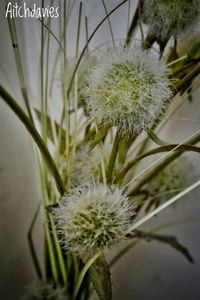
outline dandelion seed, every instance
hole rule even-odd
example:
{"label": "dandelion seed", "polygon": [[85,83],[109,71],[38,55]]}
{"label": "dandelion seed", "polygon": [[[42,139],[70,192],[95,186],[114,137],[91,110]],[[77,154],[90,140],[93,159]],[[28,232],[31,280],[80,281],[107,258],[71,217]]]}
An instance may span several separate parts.
{"label": "dandelion seed", "polygon": [[58,208],[54,208],[54,215],[58,225],[58,229],[62,236],[62,242],[66,250],[75,253],[84,253],[98,249],[102,249],[110,246],[114,243],[119,241],[125,237],[125,233],[131,224],[131,219],[134,214],[133,208],[129,203],[128,199],[124,196],[122,190],[113,187],[109,188],[108,186],[93,183],[75,188],[71,193],[64,196]]}
{"label": "dandelion seed", "polygon": [[163,61],[159,61],[157,57],[151,53],[140,49],[136,47],[125,49],[121,47],[114,49],[110,49],[106,52],[100,55],[98,63],[91,70],[88,80],[88,87],[85,88],[85,96],[87,103],[89,113],[96,119],[98,123],[107,123],[116,126],[126,133],[133,134],[152,127],[156,119],[166,106],[167,100],[171,97],[171,92],[169,86],[169,81],[167,77],[167,69],[164,65]]}

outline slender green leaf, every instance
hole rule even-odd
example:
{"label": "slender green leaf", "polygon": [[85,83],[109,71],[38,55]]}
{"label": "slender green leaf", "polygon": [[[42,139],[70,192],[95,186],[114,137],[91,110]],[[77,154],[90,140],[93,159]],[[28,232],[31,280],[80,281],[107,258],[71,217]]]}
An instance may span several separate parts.
{"label": "slender green leaf", "polygon": [[6,103],[18,117],[24,125],[30,134],[37,145],[39,149],[42,156],[55,180],[58,190],[62,196],[63,193],[64,195],[65,189],[63,183],[55,163],[48,149],[42,139],[40,135],[28,117],[12,96],[0,85],[0,95],[2,98]]}
{"label": "slender green leaf", "polygon": [[93,285],[97,292],[101,300],[111,300],[112,298],[112,288],[110,274],[110,270],[108,265],[104,257],[105,256],[100,256],[92,265],[89,270],[89,275],[93,284]]}
{"label": "slender green leaf", "polygon": [[137,237],[143,239],[148,240],[146,241],[156,240],[167,244],[173,248],[178,251],[191,263],[195,262],[194,261],[193,258],[186,247],[181,244],[177,239],[177,238],[173,236],[163,235],[152,233],[148,233],[141,231],[135,231]]}
{"label": "slender green leaf", "polygon": [[190,151],[200,153],[200,147],[198,147],[186,144],[184,145],[180,145],[178,148],[178,144],[172,144],[170,145],[162,146],[149,151],[142,155],[138,157],[127,163],[123,170],[122,170],[117,174],[116,175],[116,179],[117,179],[124,176],[137,162],[144,158],[154,154],[158,154],[159,153],[172,151],[174,148],[174,152],[179,152],[179,153],[187,151]]}
{"label": "slender green leaf", "polygon": [[106,126],[102,126],[98,131],[94,138],[91,142],[89,146],[89,147],[91,151],[95,146],[97,146],[98,143],[103,140],[111,126],[112,125],[108,125]]}
{"label": "slender green leaf", "polygon": [[190,48],[188,53],[187,55],[187,59],[191,60],[194,59],[199,58],[200,56],[200,42],[195,43],[191,48]]}
{"label": "slender green leaf", "polygon": [[[58,135],[61,129],[61,144],[60,149],[61,147],[61,153],[64,152],[65,148],[65,134],[66,134],[64,129],[55,121],[53,121],[54,123],[57,135]],[[53,133],[51,122],[51,119],[49,115],[46,116],[47,125],[46,123],[47,137],[53,142],[54,142]],[[44,113],[39,110],[36,108],[34,108],[35,111],[39,121],[41,122],[42,121],[42,117]]]}
{"label": "slender green leaf", "polygon": [[166,142],[162,140],[151,130],[147,131],[147,133],[150,139],[157,144],[161,146],[165,146],[169,144],[169,143]]}

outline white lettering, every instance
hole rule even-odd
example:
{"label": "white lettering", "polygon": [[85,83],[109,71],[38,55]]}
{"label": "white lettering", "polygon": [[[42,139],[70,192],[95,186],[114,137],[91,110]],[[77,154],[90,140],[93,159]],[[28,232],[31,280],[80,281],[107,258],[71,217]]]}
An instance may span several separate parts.
{"label": "white lettering", "polygon": [[8,17],[12,18],[12,6],[11,2],[9,2],[6,9],[6,19],[8,16],[9,13],[11,15]]}

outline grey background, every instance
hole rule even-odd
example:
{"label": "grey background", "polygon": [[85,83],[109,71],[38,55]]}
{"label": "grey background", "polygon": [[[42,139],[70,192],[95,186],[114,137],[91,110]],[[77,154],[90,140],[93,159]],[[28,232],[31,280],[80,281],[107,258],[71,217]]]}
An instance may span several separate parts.
{"label": "grey background", "polygon": [[[159,233],[172,235],[176,235],[180,241],[189,249],[196,263],[191,264],[182,256],[168,246],[155,242],[141,242],[126,254],[112,269],[112,276],[114,296],[114,300],[128,299],[144,300],[148,299],[161,300],[169,299],[180,300],[200,300],[200,260],[199,256],[200,250],[200,235],[199,230],[200,218],[199,188],[183,198],[175,205],[167,209],[147,223],[141,228],[148,231],[164,224],[169,225],[160,229]],[[7,300],[14,300],[19,299],[25,285],[30,284],[36,277],[28,249],[27,234],[32,218],[40,198],[40,190],[37,167],[30,138],[19,121],[6,105],[1,100],[0,105],[0,221],[0,299]],[[20,35],[20,49],[23,53],[23,59],[31,100],[37,105],[39,96],[38,83],[39,66],[38,55],[38,37],[39,26],[36,21],[19,19],[17,24]],[[199,89],[194,92],[194,100],[190,105],[187,101],[169,123],[165,131],[161,131],[161,136],[171,142],[179,142],[191,135],[200,128],[200,118]],[[22,105],[22,97],[18,88],[19,84],[17,77],[7,24],[4,15],[4,5],[2,0],[0,4],[0,80],[19,101]],[[199,178],[200,166],[200,159],[198,154],[184,155],[182,161],[188,180],[188,184],[193,182]],[[89,14],[89,28],[90,32],[104,15],[104,11],[100,0],[83,1],[85,13]],[[111,18],[115,39],[122,39],[127,28],[127,5],[125,5]],[[34,234],[34,239],[39,257],[43,261],[42,236],[42,216],[39,217]],[[76,27],[78,0],[69,25],[70,42],[68,45],[70,54],[74,53],[75,37],[73,33]],[[92,42],[91,47],[110,40],[108,24],[104,24]],[[107,0],[108,11],[121,1]],[[131,16],[133,12],[134,1],[131,1]],[[58,103],[54,109],[59,112],[60,107]],[[52,44],[52,51],[56,48],[56,44]],[[117,246],[113,251],[119,250],[121,246]],[[85,38],[82,33],[82,46]],[[25,1],[30,4],[34,1]],[[7,75],[3,72],[2,66]],[[59,84],[55,92],[59,89]],[[86,1],[88,6],[85,8]]]}

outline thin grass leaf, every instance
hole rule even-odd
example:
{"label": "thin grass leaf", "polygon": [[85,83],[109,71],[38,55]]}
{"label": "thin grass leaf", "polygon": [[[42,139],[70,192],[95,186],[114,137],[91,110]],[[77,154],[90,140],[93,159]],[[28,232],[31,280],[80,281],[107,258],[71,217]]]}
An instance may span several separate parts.
{"label": "thin grass leaf", "polygon": [[[53,142],[54,140],[53,136],[53,132],[51,124],[51,117],[48,115],[46,116],[47,120],[47,135],[49,139]],[[62,150],[64,149],[64,145],[65,131],[56,121],[53,121],[55,126],[57,136],[59,132],[61,129],[62,135],[62,139],[61,146]],[[35,114],[36,112],[37,117],[40,122],[42,121],[42,117],[44,113],[39,110],[40,109],[34,108]]]}
{"label": "thin grass leaf", "polygon": [[43,158],[47,165],[51,173],[55,180],[57,188],[61,195],[63,195],[65,191],[65,188],[55,163],[48,149],[42,139],[40,135],[37,131],[32,123],[25,113],[18,104],[16,100],[0,85],[0,95],[4,101],[12,110],[18,117],[20,120],[24,125],[30,134],[37,145]]}
{"label": "thin grass leaf", "polygon": [[88,45],[98,30],[101,26],[107,19],[110,15],[111,15],[120,7],[129,0],[124,0],[108,13],[106,17],[102,19],[102,20],[97,26],[92,33],[89,38],[80,55],[75,67],[71,78],[69,84],[67,94],[69,95],[75,76],[75,75],[77,71],[81,61],[86,51],[87,51]]}
{"label": "thin grass leaf", "polygon": [[48,32],[50,33],[57,43],[60,49],[64,52],[64,50],[60,41],[59,40],[50,28],[44,23],[42,23],[42,21],[39,17],[38,20],[40,23],[41,21],[42,26],[46,27],[44,28],[47,29]]}
{"label": "thin grass leaf", "polygon": [[187,57],[188,60],[192,60],[195,59],[200,58],[200,42],[195,43],[191,48],[190,48],[188,52]]}
{"label": "thin grass leaf", "polygon": [[181,80],[176,84],[175,83],[174,88],[175,92],[180,92],[182,93],[187,90],[189,86],[190,86],[192,81],[199,75],[200,71],[200,65],[198,62],[195,67]]}
{"label": "thin grass leaf", "polygon": [[101,255],[91,266],[88,271],[90,278],[95,289],[98,295],[101,300],[111,300],[112,298],[112,287],[110,273],[109,265],[107,263],[103,255]]}
{"label": "thin grass leaf", "polygon": [[150,139],[157,144],[161,146],[165,146],[169,144],[169,143],[166,142],[162,140],[151,130],[147,131],[147,133]]}
{"label": "thin grass leaf", "polygon": [[194,152],[200,153],[200,147],[198,147],[191,145],[186,144],[178,147],[178,144],[170,144],[172,145],[168,145],[156,148],[147,152],[142,155],[137,157],[131,161],[127,163],[127,164],[122,171],[121,171],[114,177],[117,179],[123,177],[136,163],[142,159],[152,155],[155,154],[172,151],[174,148],[174,152],[178,152],[181,153],[189,151]]}
{"label": "thin grass leaf", "polygon": [[110,19],[108,15],[108,11],[104,0],[101,0],[105,10],[106,16],[107,14],[108,23],[110,30],[112,41],[114,48],[115,46],[115,41],[113,32],[111,23]]}
{"label": "thin grass leaf", "polygon": [[33,236],[32,238],[34,228],[39,212],[41,205],[40,207],[40,202],[39,205],[37,207],[36,212],[35,212],[32,220],[27,234],[28,244],[29,244],[29,248],[31,255],[32,259],[37,275],[40,280],[41,278],[42,280],[43,276],[40,265],[37,255],[33,240]]}
{"label": "thin grass leaf", "polygon": [[132,35],[133,36],[137,26],[139,17],[140,7],[141,3],[140,5],[140,1],[138,1],[138,4],[136,10],[132,19],[131,24],[128,30],[126,39],[125,44],[125,45],[129,45],[132,39]]}
{"label": "thin grass leaf", "polygon": [[91,141],[89,147],[91,151],[94,147],[95,147],[103,140],[106,135],[108,131],[111,127],[111,125],[106,125],[108,126],[102,126],[98,131],[93,140]]}
{"label": "thin grass leaf", "polygon": [[153,240],[154,240],[167,244],[182,254],[190,263],[194,263],[194,260],[187,248],[180,243],[177,239],[176,237],[172,236],[156,234],[152,233],[148,233],[141,231],[135,231],[137,237],[141,239],[144,239],[149,242]]}
{"label": "thin grass leaf", "polygon": [[112,175],[114,168],[117,155],[118,152],[120,139],[121,135],[119,131],[117,131],[115,137],[112,148],[108,164],[106,173],[107,181],[110,182],[111,182]]}
{"label": "thin grass leaf", "polygon": [[22,63],[21,56],[18,39],[17,32],[14,19],[9,17],[7,18],[8,22],[11,40],[13,48],[16,66],[19,80],[20,81],[21,89],[22,94],[26,109],[28,113],[30,119],[33,124],[34,124],[30,105],[29,100],[28,94],[26,86],[24,72]]}
{"label": "thin grass leaf", "polygon": [[126,246],[115,256],[114,257],[110,262],[109,265],[111,267],[116,263],[117,263],[119,259],[120,259],[131,249],[139,243],[139,240],[135,240],[137,241],[132,242]]}

